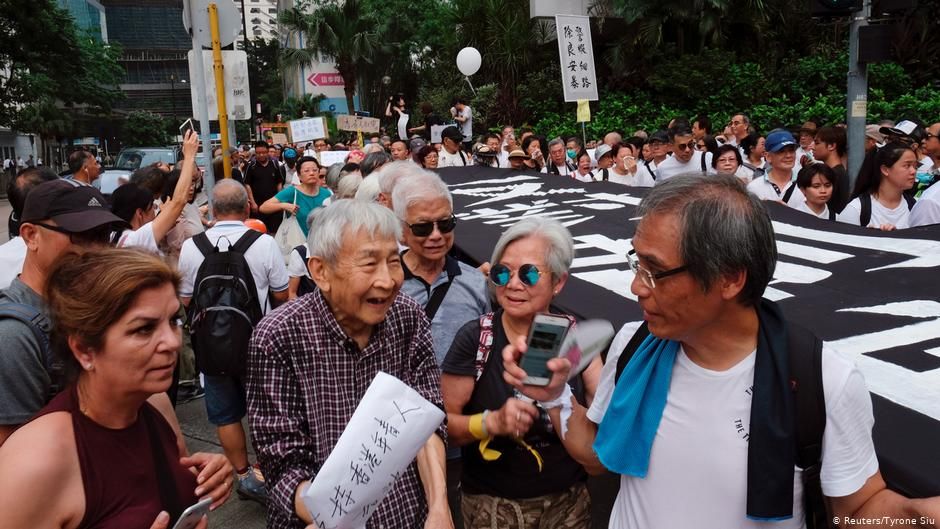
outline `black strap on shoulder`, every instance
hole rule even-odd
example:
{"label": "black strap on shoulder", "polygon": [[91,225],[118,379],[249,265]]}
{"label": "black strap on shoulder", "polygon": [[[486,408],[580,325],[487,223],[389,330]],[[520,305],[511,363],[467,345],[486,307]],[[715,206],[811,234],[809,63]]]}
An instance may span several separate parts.
{"label": "black strap on shoulder", "polygon": [[810,331],[798,325],[788,322],[788,353],[791,384],[794,394],[796,414],[796,438],[797,444],[796,463],[803,471],[802,475],[804,488],[803,498],[807,529],[820,529],[830,527],[826,501],[822,492],[820,480],[823,436],[826,424],[826,408],[822,377],[822,341]]}
{"label": "black strap on shoulder", "polygon": [[302,244],[297,246],[293,249],[300,255],[301,259],[306,260],[307,258],[307,248],[305,244]]}
{"label": "black strap on shoulder", "polygon": [[872,196],[868,193],[863,193],[859,195],[860,205],[860,218],[859,223],[861,227],[867,227],[871,220],[872,208]]}
{"label": "black strap on shoulder", "polygon": [[[169,525],[175,524],[185,508],[181,503],[178,491],[174,480],[170,472],[171,464],[165,455],[158,431],[157,421],[159,412],[152,408],[146,411],[141,410],[148,433],[157,480],[161,506],[170,516]],[[173,464],[177,464],[174,460]]]}
{"label": "black strap on shoulder", "polygon": [[829,220],[835,221],[837,216],[836,212],[830,207],[828,210],[828,216]]}
{"label": "black strap on shoulder", "polygon": [[619,381],[620,377],[626,366],[640,345],[650,333],[647,323],[643,322],[623,350],[619,358],[618,357],[615,379],[615,385]]}
{"label": "black strap on shoulder", "polygon": [[797,186],[795,182],[792,182],[791,184],[785,192],[782,199],[784,203],[789,203],[789,201],[793,194]]}
{"label": "black strap on shoulder", "polygon": [[644,165],[654,181],[655,181],[657,177],[655,171],[653,171],[650,167],[650,161],[646,160],[644,160]]}
{"label": "black strap on shoulder", "polygon": [[706,154],[705,152],[701,152],[700,160],[701,166],[701,170],[702,174],[707,174],[706,159]]}
{"label": "black strap on shoulder", "polygon": [[211,243],[204,231],[198,234],[193,236],[192,239],[197,249],[201,252],[204,257],[206,257],[216,249],[216,246]]}
{"label": "black strap on shoulder", "polygon": [[912,210],[914,206],[916,203],[916,198],[912,196],[905,193],[902,193],[902,195],[907,204],[909,210]]}
{"label": "black strap on shoulder", "polygon": [[609,170],[608,168],[604,168],[603,170],[602,168],[602,181],[606,181],[605,182],[609,180]]}
{"label": "black strap on shoulder", "polygon": [[230,247],[229,251],[233,251],[244,254],[253,243],[261,237],[261,233],[253,229],[249,229],[241,236],[235,244]]}
{"label": "black strap on shoulder", "polygon": [[448,281],[434,288],[425,307],[425,313],[429,321],[433,321],[435,315],[443,301],[455,277],[448,275]]}

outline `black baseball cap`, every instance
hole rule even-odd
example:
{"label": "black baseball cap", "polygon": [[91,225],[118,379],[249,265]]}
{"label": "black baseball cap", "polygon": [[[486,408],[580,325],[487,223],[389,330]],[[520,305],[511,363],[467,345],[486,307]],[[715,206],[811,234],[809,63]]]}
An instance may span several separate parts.
{"label": "black baseball cap", "polygon": [[456,126],[451,126],[443,129],[441,132],[442,141],[444,138],[448,138],[460,144],[463,140],[463,135]]}
{"label": "black baseball cap", "polygon": [[52,220],[64,230],[73,233],[79,233],[105,225],[112,224],[122,227],[128,225],[125,221],[111,212],[107,201],[97,189],[77,182],[62,179],[43,183],[34,188],[27,196],[21,217],[21,223],[31,223],[46,220]]}

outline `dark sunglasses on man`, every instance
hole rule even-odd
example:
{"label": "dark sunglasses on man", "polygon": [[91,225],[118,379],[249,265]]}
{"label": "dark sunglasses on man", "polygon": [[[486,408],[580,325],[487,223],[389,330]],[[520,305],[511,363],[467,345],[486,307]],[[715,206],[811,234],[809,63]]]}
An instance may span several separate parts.
{"label": "dark sunglasses on man", "polygon": [[441,220],[424,222],[412,224],[405,223],[416,237],[425,237],[430,236],[433,232],[435,224],[440,233],[444,234],[452,232],[456,226],[456,217],[452,215],[449,217]]}

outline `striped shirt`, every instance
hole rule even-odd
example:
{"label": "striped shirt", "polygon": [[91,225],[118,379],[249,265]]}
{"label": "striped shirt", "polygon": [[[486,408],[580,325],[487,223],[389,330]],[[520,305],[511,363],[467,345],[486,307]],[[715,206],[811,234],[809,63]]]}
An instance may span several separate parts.
{"label": "striped shirt", "polygon": [[[387,312],[385,320],[375,326],[367,346],[362,350],[344,333],[319,290],[293,300],[264,318],[256,329],[251,340],[246,388],[251,431],[268,489],[268,529],[302,529],[305,525],[294,513],[294,495],[299,482],[313,478],[334,447],[369,385],[379,370],[402,380],[429,401],[443,409],[440,387],[440,372],[435,358],[429,324],[421,308],[407,296],[399,295]],[[421,529],[427,516],[427,505],[416,465],[413,461],[368,521],[367,529]],[[442,423],[437,434],[446,441],[446,428]]]}

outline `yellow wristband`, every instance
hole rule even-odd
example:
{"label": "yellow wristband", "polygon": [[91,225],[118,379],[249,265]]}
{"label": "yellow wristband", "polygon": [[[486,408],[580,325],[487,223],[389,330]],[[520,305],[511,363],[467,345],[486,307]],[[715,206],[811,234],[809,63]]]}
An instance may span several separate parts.
{"label": "yellow wristband", "polygon": [[485,424],[484,425],[485,411],[484,413],[480,413],[470,416],[469,425],[468,427],[471,434],[475,439],[482,440],[489,438],[489,435],[487,434]]}

